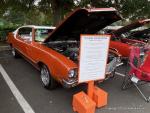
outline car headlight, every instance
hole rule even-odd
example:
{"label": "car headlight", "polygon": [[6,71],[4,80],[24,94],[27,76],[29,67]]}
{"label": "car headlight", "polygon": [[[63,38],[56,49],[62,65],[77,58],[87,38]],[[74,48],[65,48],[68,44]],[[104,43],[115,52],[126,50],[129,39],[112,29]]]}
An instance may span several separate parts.
{"label": "car headlight", "polygon": [[76,77],[77,73],[77,70],[75,69],[71,69],[68,74],[68,77],[71,78]]}

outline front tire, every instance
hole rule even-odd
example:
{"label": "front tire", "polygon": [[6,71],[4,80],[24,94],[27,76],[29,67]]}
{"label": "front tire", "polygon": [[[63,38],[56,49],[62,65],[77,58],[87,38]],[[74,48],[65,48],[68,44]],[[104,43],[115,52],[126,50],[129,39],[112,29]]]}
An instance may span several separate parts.
{"label": "front tire", "polygon": [[57,83],[53,78],[51,75],[49,70],[47,66],[46,65],[42,65],[40,70],[41,74],[41,80],[44,87],[44,88],[49,89],[55,89],[57,85]]}

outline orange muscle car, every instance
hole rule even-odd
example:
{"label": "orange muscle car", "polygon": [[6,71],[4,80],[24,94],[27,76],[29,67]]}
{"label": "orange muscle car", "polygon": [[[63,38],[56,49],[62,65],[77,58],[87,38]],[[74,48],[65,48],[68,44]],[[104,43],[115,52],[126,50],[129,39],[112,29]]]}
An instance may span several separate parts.
{"label": "orange muscle car", "polygon": [[[45,88],[49,88],[51,89],[55,87],[58,81],[61,84],[65,87],[69,88],[77,85],[78,83],[77,79],[78,77],[79,48],[80,40],[80,34],[95,34],[101,29],[114,22],[119,20],[121,18],[120,17],[117,12],[114,8],[99,8],[97,9],[78,9],[76,10],[67,17],[56,29],[53,27],[31,26],[24,26],[19,28],[15,31],[13,33],[9,33],[8,38],[8,43],[11,45],[12,49],[12,55],[13,53],[14,57],[17,57],[21,54],[36,67],[40,70],[41,74],[41,79],[43,84]],[[113,50],[110,50],[111,55],[110,53],[108,60],[107,73],[111,73],[114,69],[119,61],[119,53]]]}

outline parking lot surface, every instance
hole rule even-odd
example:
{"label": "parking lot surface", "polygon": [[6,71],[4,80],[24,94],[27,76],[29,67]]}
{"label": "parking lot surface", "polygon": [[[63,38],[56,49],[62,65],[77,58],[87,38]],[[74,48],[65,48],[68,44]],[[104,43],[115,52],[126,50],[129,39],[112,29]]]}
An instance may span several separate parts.
{"label": "parking lot surface", "polygon": [[[22,58],[17,59],[13,58],[10,52],[11,51],[1,51],[0,54],[0,63],[8,75],[15,85],[16,87],[35,113],[74,113],[72,109],[72,98],[73,94],[77,93],[82,90],[86,91],[86,84],[83,84],[73,88],[69,89],[64,89],[63,87],[59,86],[55,89],[50,91],[43,88],[41,84],[39,71],[35,69],[32,65]],[[134,87],[124,91],[121,90],[121,86],[123,78],[124,77],[116,75],[115,77],[107,80],[102,83],[98,84],[98,86],[108,92],[108,105],[100,109],[96,109],[96,113],[149,113],[150,111],[150,103],[146,103]],[[0,74],[0,113],[24,113],[23,109],[22,108],[7,84],[1,73]],[[150,93],[150,89],[149,91],[150,85],[148,84],[145,86],[141,86],[147,95],[149,95]],[[118,68],[119,73],[124,73],[125,66],[122,66],[119,70]]]}

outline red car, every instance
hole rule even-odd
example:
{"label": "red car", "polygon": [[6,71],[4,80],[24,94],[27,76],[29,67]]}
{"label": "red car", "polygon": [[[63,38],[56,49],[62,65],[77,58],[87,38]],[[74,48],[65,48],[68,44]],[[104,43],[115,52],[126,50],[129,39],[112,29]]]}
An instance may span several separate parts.
{"label": "red car", "polygon": [[[113,8],[99,8],[97,9],[78,9],[76,10],[67,17],[56,29],[53,27],[47,28],[39,26],[24,26],[19,28],[13,33],[9,33],[8,38],[8,42],[11,46],[14,57],[18,57],[21,54],[41,72],[41,79],[43,84],[45,88],[51,88],[49,89],[55,88],[57,82],[61,83],[63,86],[69,88],[78,85],[78,80],[77,82],[78,74],[78,68],[79,56],[80,34],[94,34],[98,32],[99,30],[116,21],[120,20],[121,17],[119,16],[117,11]],[[110,50],[110,54],[108,59],[107,72],[106,74],[110,74],[115,68],[117,64],[119,61],[119,55],[116,51],[112,50]]]}
{"label": "red car", "polygon": [[150,41],[150,28],[145,28],[147,29],[138,30],[130,33],[129,35],[131,39],[139,40],[147,43]]}
{"label": "red car", "polygon": [[140,46],[144,46],[146,43],[140,40],[136,40],[132,38],[133,37],[127,34],[127,33],[131,31],[132,30],[145,25],[150,23],[150,19],[146,19],[144,20],[140,20],[136,22],[132,23],[128,25],[118,29],[119,30],[115,30],[111,32],[112,37],[111,40],[112,40],[110,44],[110,48],[114,48],[115,49],[120,53],[122,57],[126,58],[129,57],[130,51],[131,46],[135,46],[133,45]]}

